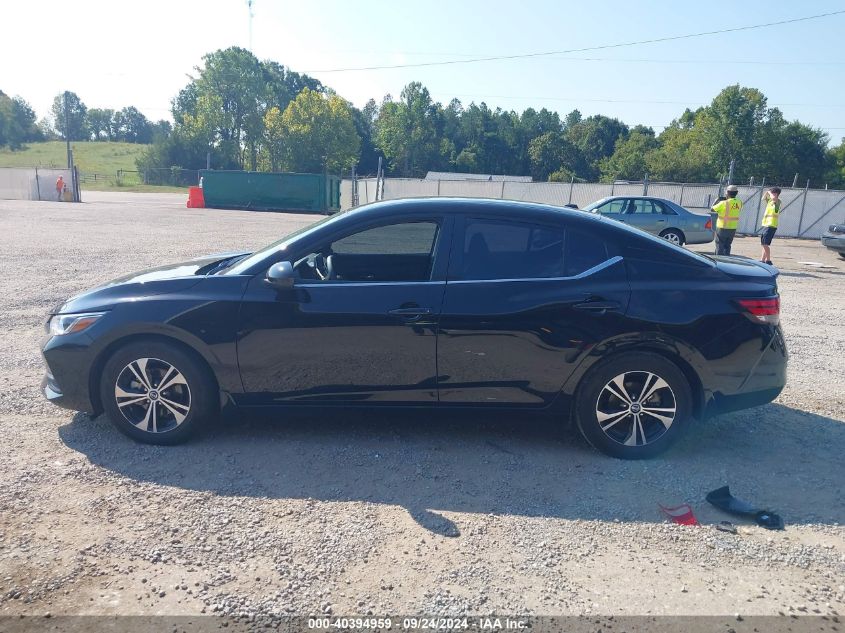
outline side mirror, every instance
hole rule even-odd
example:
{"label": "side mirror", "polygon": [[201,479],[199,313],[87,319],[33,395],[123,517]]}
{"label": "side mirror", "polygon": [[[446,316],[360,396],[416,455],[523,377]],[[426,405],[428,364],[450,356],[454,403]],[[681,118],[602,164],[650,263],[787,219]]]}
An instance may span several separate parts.
{"label": "side mirror", "polygon": [[283,261],[272,265],[267,272],[265,280],[266,283],[278,289],[291,289],[294,285],[294,270],[292,264],[287,261]]}

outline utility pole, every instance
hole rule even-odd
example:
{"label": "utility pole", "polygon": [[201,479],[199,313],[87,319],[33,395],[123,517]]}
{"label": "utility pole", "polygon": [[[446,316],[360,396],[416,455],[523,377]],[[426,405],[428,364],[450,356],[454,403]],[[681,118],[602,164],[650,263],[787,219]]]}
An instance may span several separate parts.
{"label": "utility pole", "polygon": [[64,133],[66,141],[67,161],[68,170],[72,168],[72,157],[70,145],[69,132],[68,94],[68,91],[64,91],[63,97],[64,109]]}
{"label": "utility pole", "polygon": [[248,8],[249,28],[249,49],[251,53],[253,49],[253,42],[252,27],[254,14],[253,9],[254,0],[246,0]]}

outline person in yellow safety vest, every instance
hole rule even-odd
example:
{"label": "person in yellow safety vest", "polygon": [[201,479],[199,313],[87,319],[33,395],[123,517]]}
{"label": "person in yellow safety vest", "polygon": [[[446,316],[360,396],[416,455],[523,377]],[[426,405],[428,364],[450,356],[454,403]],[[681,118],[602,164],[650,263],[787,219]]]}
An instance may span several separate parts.
{"label": "person in yellow safety vest", "polygon": [[761,258],[762,262],[772,265],[770,250],[770,246],[777,230],[781,203],[779,196],[782,190],[777,187],[773,187],[764,193],[763,200],[766,204],[765,210],[762,220],[762,224],[763,230],[761,236],[762,253]]}
{"label": "person in yellow safety vest", "polygon": [[736,185],[729,185],[726,190],[727,198],[714,204],[711,210],[717,214],[717,228],[715,237],[716,245],[716,255],[731,255],[731,246],[738,226],[742,205],[742,201],[737,199],[738,189]]}

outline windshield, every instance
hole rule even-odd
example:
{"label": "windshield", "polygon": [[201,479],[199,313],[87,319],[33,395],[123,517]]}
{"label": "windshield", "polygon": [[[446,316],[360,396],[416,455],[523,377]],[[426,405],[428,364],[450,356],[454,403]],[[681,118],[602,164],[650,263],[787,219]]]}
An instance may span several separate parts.
{"label": "windshield", "polygon": [[274,252],[285,250],[290,242],[295,239],[310,233],[323,225],[328,224],[336,220],[345,214],[349,210],[345,210],[323,218],[315,222],[290,233],[280,239],[253,253],[247,257],[233,263],[230,267],[220,271],[218,274],[231,275],[237,275],[246,272],[253,266],[270,255]]}
{"label": "windshield", "polygon": [[601,205],[605,203],[610,198],[603,198],[590,204],[582,208],[582,211],[591,211]]}

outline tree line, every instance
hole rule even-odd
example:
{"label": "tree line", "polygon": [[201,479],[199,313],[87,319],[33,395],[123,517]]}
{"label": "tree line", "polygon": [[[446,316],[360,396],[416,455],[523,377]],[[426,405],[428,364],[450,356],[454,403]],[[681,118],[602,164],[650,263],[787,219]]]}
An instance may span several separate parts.
{"label": "tree line", "polygon": [[390,176],[421,177],[428,171],[529,175],[538,181],[601,180],[640,180],[646,175],[653,180],[712,183],[725,175],[732,159],[735,164],[734,181],[765,178],[770,183],[791,184],[795,176],[816,186],[845,187],[845,141],[831,148],[826,132],[797,121],[788,121],[777,107],[770,107],[764,94],[755,88],[728,85],[706,106],[686,110],[661,131],[602,115],[584,116],[576,109],[563,116],[544,108],[519,112],[453,99],[445,106],[435,100],[419,81],[407,84],[396,99],[390,95],[357,108],[316,79],[269,60],[261,61],[246,49],[233,47],[206,54],[196,74],[171,102],[173,125],[166,121],[151,122],[133,106],[118,111],[86,107],[74,93],[56,95],[51,120],[36,124],[33,111],[19,96],[12,99],[0,93],[0,144],[15,148],[28,141],[67,136],[72,140],[118,140],[152,144],[137,163],[141,171],[157,168],[201,169],[209,162],[215,169],[348,173],[354,166],[359,174],[374,174],[381,157]]}
{"label": "tree line", "polygon": [[118,110],[94,108],[88,108],[76,93],[68,91],[55,96],[51,110],[51,117],[37,122],[34,110],[21,96],[10,98],[0,90],[0,147],[6,146],[13,150],[21,149],[26,143],[50,140],[95,141],[115,141],[144,144],[153,143],[157,138],[169,135],[172,129],[171,122],[164,120],[152,122],[133,105]]}
{"label": "tree line", "polygon": [[390,176],[421,177],[428,171],[529,175],[538,181],[601,180],[640,180],[647,174],[652,180],[712,182],[726,175],[730,161],[735,160],[735,181],[765,177],[771,183],[792,183],[795,173],[817,185],[845,186],[845,142],[829,150],[829,136],[821,130],[786,118],[758,89],[734,85],[725,87],[708,106],[686,110],[658,135],[650,126],[630,125],[606,115],[584,116],[576,109],[562,117],[554,110],[529,108],[520,113],[454,99],[444,106],[434,101],[426,87],[417,81],[407,84],[397,99],[387,94],[379,104],[373,98],[359,110],[316,79],[295,72],[274,61],[260,61],[247,50],[235,47],[206,54],[196,76],[171,102],[174,125],[171,135],[156,142],[139,164],[139,168],[178,166],[192,169],[203,168],[209,155],[212,167],[226,169],[346,172],[355,166],[359,174],[374,174],[381,156]]}

